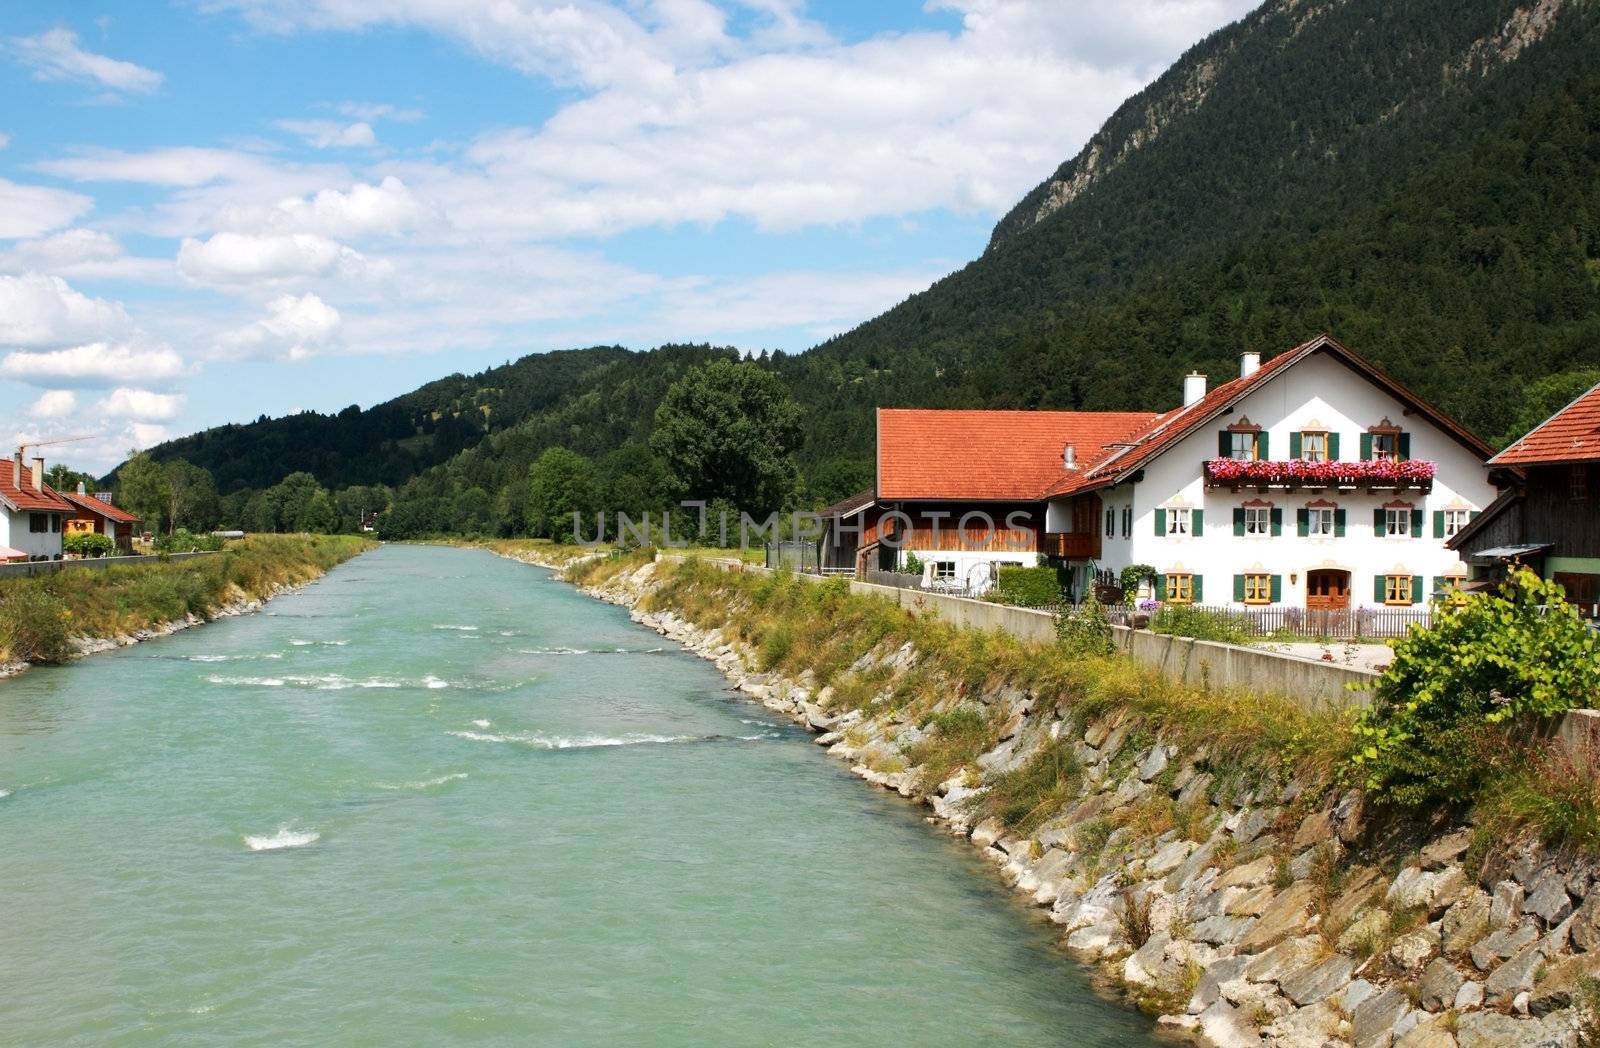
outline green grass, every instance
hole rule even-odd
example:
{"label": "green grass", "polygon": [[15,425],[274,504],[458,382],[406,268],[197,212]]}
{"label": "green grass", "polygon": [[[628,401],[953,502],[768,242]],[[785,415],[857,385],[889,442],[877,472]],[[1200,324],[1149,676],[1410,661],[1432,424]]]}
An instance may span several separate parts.
{"label": "green grass", "polygon": [[276,586],[308,582],[335,565],[373,546],[373,542],[353,536],[301,535],[259,535],[234,543],[214,556],[178,561],[162,561],[100,569],[65,569],[45,575],[0,580],[0,643],[5,661],[61,662],[71,654],[69,636],[110,638],[194,614],[206,618],[222,605],[235,600],[264,597]]}

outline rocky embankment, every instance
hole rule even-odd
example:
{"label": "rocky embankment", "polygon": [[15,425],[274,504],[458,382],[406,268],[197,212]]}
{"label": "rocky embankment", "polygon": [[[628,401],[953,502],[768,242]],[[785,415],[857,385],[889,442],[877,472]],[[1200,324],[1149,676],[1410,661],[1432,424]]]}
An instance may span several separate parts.
{"label": "rocky embankment", "polygon": [[[975,703],[1004,724],[999,745],[942,782],[926,784],[906,755],[927,738],[926,729],[904,714],[877,717],[832,708],[833,688],[757,672],[755,654],[714,624],[691,624],[669,610],[643,611],[636,606],[655,586],[657,564],[647,564],[586,592],[633,609],[633,618],[716,664],[741,692],[819,733],[816,741],[867,781],[930,807],[930,820],[971,841],[1008,881],[1060,926],[1067,947],[1167,1027],[1205,1045],[1385,1048],[1576,1046],[1585,1033],[1600,956],[1600,867],[1588,859],[1562,858],[1531,842],[1482,853],[1465,827],[1401,852],[1372,845],[1360,795],[1241,774],[1200,747],[1184,749],[1160,729],[1117,712],[1087,721],[1013,683],[970,694],[954,686],[933,713]],[[1065,738],[1083,771],[1078,794],[1027,834],[1011,834],[999,820],[975,815],[989,784]],[[850,672],[907,673],[920,657],[909,645],[869,650]]]}

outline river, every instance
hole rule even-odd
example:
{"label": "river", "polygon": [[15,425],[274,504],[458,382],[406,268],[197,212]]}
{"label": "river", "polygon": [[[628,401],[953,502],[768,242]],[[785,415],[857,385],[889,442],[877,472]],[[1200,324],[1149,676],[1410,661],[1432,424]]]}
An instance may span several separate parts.
{"label": "river", "polygon": [[730,691],[713,668],[538,570],[473,550],[389,546],[358,558],[264,611],[0,683],[0,1044],[24,1046],[456,1045],[639,1046],[1123,1046],[1156,1044],[1147,1020],[1096,997],[1039,923],[986,875],[968,849],[923,826],[914,807],[856,781],[804,734]]}

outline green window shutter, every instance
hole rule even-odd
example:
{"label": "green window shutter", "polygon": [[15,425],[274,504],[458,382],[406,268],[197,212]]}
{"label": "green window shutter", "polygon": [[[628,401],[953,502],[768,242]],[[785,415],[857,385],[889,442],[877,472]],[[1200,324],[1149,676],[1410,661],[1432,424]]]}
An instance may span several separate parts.
{"label": "green window shutter", "polygon": [[1243,603],[1245,597],[1245,577],[1241,574],[1235,574],[1233,578],[1234,601]]}
{"label": "green window shutter", "polygon": [[1422,537],[1423,531],[1423,510],[1413,509],[1410,512],[1410,533],[1413,538],[1418,538]]}
{"label": "green window shutter", "polygon": [[1469,520],[1474,520],[1478,519],[1482,511],[1476,510],[1471,510],[1469,516]]}
{"label": "green window shutter", "polygon": [[1433,593],[1443,592],[1446,588],[1447,584],[1445,577],[1438,576],[1434,576],[1432,580],[1432,585],[1429,591],[1430,598]]}
{"label": "green window shutter", "polygon": [[1203,602],[1203,586],[1204,576],[1197,574],[1192,577],[1192,603],[1199,604]]}
{"label": "green window shutter", "polygon": [[1386,577],[1380,574],[1375,576],[1375,584],[1374,599],[1376,604],[1381,605],[1385,604],[1386,594]]}
{"label": "green window shutter", "polygon": [[1282,523],[1283,517],[1282,510],[1278,508],[1273,508],[1270,512],[1270,532],[1271,536],[1276,537],[1280,536],[1282,532]]}
{"label": "green window shutter", "polygon": [[1227,458],[1231,457],[1231,435],[1227,430],[1219,431],[1218,458]]}
{"label": "green window shutter", "polygon": [[1233,535],[1242,537],[1245,533],[1245,509],[1236,507],[1233,511]]}
{"label": "green window shutter", "polygon": [[1367,461],[1372,459],[1372,446],[1373,442],[1371,432],[1361,433],[1360,440],[1360,460]]}
{"label": "green window shutter", "polygon": [[1386,524],[1385,511],[1382,507],[1374,509],[1374,532],[1375,536],[1381,537],[1385,535]]}
{"label": "green window shutter", "polygon": [[1271,575],[1271,583],[1270,598],[1273,603],[1281,602],[1282,598],[1282,576],[1277,574]]}
{"label": "green window shutter", "polygon": [[1411,440],[1411,434],[1402,431],[1398,436],[1397,445],[1397,452],[1399,460],[1404,461],[1410,460],[1411,456],[1410,450]]}
{"label": "green window shutter", "polygon": [[1156,536],[1163,536],[1167,533],[1166,516],[1166,510],[1159,508],[1154,511],[1154,532]]}
{"label": "green window shutter", "polygon": [[1165,601],[1168,589],[1166,575],[1158,575],[1155,581],[1155,599],[1159,601]]}
{"label": "green window shutter", "polygon": [[1346,511],[1342,508],[1335,509],[1334,516],[1335,537],[1344,537],[1346,533]]}
{"label": "green window shutter", "polygon": [[1204,511],[1201,509],[1194,509],[1191,514],[1192,530],[1193,537],[1199,537],[1203,536]]}
{"label": "green window shutter", "polygon": [[1290,458],[1296,460],[1300,459],[1302,455],[1302,433],[1295,431],[1290,433]]}
{"label": "green window shutter", "polygon": [[1424,602],[1425,598],[1423,591],[1424,576],[1414,576],[1412,581],[1411,604],[1416,605]]}
{"label": "green window shutter", "polygon": [[1309,534],[1309,510],[1304,508],[1296,510],[1297,526],[1297,536],[1306,538]]}
{"label": "green window shutter", "polygon": [[1261,431],[1256,436],[1256,453],[1259,460],[1265,461],[1270,459],[1269,444],[1269,434],[1265,431]]}
{"label": "green window shutter", "polygon": [[1435,510],[1432,515],[1433,525],[1433,537],[1437,539],[1443,539],[1445,536],[1445,515],[1443,511],[1439,510]]}
{"label": "green window shutter", "polygon": [[1327,448],[1329,461],[1338,461],[1340,458],[1340,434],[1337,432],[1329,432],[1327,439]]}

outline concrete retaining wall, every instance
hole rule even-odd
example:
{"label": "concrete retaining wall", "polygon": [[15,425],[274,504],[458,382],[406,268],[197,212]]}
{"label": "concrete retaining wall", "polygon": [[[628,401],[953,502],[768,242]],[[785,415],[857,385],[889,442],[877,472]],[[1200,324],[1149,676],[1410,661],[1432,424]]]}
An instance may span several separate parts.
{"label": "concrete retaining wall", "polygon": [[[101,570],[116,566],[151,564],[160,563],[160,557],[151,556],[123,556],[70,560],[9,563],[0,563],[0,578],[44,574],[61,570],[83,569]],[[168,561],[179,561],[216,555],[215,550],[169,554]]]}
{"label": "concrete retaining wall", "polygon": [[[1229,691],[1289,697],[1312,709],[1365,705],[1371,693],[1351,690],[1346,685],[1371,683],[1376,674],[1262,650],[1112,626],[1115,643],[1133,659],[1177,682]],[[999,630],[1028,641],[1048,641],[1055,637],[1055,622],[1052,613],[917,590],[901,589],[852,580],[850,584],[853,593],[877,596],[924,614],[932,614],[964,628]],[[766,572],[764,567],[730,559],[702,558],[707,564],[723,570]],[[682,562],[683,555],[657,554],[660,561]],[[818,575],[795,575],[811,581],[823,581]]]}

